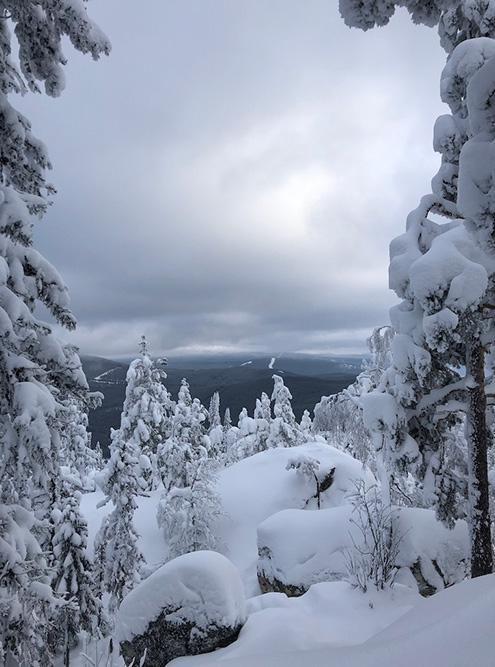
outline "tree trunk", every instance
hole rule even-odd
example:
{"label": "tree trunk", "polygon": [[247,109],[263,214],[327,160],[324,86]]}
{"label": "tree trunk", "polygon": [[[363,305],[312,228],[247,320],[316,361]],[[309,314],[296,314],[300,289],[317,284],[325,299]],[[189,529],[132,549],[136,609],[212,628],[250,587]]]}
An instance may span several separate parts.
{"label": "tree trunk", "polygon": [[471,577],[476,577],[492,573],[493,569],[489,507],[489,496],[487,463],[488,431],[486,423],[486,401],[484,377],[484,347],[477,341],[467,345],[466,366],[466,374],[472,382],[469,392],[466,433],[468,450],[469,492],[469,526],[471,546]]}

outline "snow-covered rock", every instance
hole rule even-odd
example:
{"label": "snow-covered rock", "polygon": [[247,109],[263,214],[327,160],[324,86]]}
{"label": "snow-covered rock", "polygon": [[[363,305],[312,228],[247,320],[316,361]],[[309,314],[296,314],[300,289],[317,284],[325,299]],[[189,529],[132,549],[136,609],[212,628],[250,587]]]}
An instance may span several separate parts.
{"label": "snow-covered rock", "polygon": [[399,528],[402,538],[396,565],[400,568],[396,580],[407,584],[408,570],[412,572],[422,595],[429,595],[462,581],[469,575],[470,557],[468,526],[464,520],[458,520],[452,530],[437,521],[433,510],[417,508],[401,508],[399,516]]}
{"label": "snow-covered rock", "polygon": [[[317,582],[342,580],[348,577],[346,552],[362,542],[362,534],[352,519],[356,518],[351,505],[317,511],[284,510],[265,520],[258,528],[258,577],[262,591],[284,592],[288,595],[301,595]],[[467,575],[469,563],[469,549],[467,523],[459,520],[451,531],[437,521],[432,510],[412,508],[397,509],[398,523],[398,535],[402,537],[396,564],[399,570],[395,580],[418,589],[425,596],[463,580]]]}
{"label": "snow-covered rock", "polygon": [[146,650],[146,657],[142,667],[162,667],[175,657],[207,652],[234,641],[246,618],[244,590],[239,574],[227,558],[215,552],[197,551],[179,557],[163,565],[128,594],[122,602],[116,622],[116,638],[120,645],[121,653],[127,665],[139,663]]}
{"label": "snow-covered rock", "polygon": [[346,506],[315,511],[296,510],[290,509],[281,511],[264,521],[258,528],[258,578],[262,592],[279,592],[292,596],[303,595],[314,583],[342,580],[346,577],[345,557],[343,550],[352,546],[351,532],[358,536],[354,525],[350,523],[352,506]]}
{"label": "snow-covered rock", "polygon": [[356,483],[362,479],[367,487],[376,483],[373,474],[358,461],[349,455],[325,443],[313,442],[290,448],[280,447],[264,451],[234,464],[220,473],[218,490],[221,496],[226,516],[220,518],[215,529],[227,548],[227,555],[239,570],[245,583],[248,597],[259,593],[256,575],[257,551],[256,531],[259,524],[275,513],[285,509],[317,508],[315,483],[298,475],[296,470],[286,470],[288,461],[303,455],[319,461],[318,475],[321,482],[333,468],[332,485],[320,495],[322,508],[337,506],[349,502],[349,498],[356,492]]}

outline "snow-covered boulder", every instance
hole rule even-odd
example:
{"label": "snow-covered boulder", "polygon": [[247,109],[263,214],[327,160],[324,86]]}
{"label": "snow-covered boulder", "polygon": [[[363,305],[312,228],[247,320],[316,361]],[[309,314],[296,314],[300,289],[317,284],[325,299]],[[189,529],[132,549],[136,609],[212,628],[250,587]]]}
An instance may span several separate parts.
{"label": "snow-covered boulder", "polygon": [[219,553],[207,551],[197,551],[179,557],[163,565],[128,594],[122,602],[116,621],[116,638],[120,645],[121,653],[127,665],[139,664],[146,651],[143,667],[162,667],[176,657],[209,652],[220,646],[225,646],[235,640],[246,618],[244,590],[239,574],[230,561]]}
{"label": "snow-covered boulder", "polygon": [[410,578],[409,571],[413,574],[420,593],[427,596],[462,581],[469,575],[470,565],[470,554],[468,526],[464,520],[458,520],[452,530],[437,521],[433,510],[417,508],[403,508],[400,512],[400,531],[402,539],[396,564],[399,570],[396,580],[406,584]]}
{"label": "snow-covered boulder", "polygon": [[[290,596],[304,594],[314,583],[346,579],[348,575],[346,564],[346,552],[362,542],[362,534],[352,519],[356,518],[351,505],[314,511],[294,510],[284,510],[268,518],[258,528],[258,579],[263,592],[281,592]],[[436,520],[433,510],[411,508],[397,508],[397,535],[402,536],[396,565],[399,570],[395,580],[418,589],[421,594],[428,595],[461,581],[466,577],[469,563],[469,548],[467,524],[459,520],[453,530],[449,530]]]}
{"label": "snow-covered boulder", "polygon": [[342,580],[346,575],[346,570],[343,549],[352,545],[350,530],[354,527],[350,522],[352,506],[348,506],[312,511],[290,509],[279,512],[265,520],[258,528],[258,579],[262,592],[279,592],[291,596],[303,595],[314,583]]}
{"label": "snow-covered boulder", "polygon": [[356,491],[356,483],[362,480],[367,488],[376,483],[373,474],[358,461],[349,455],[325,443],[312,442],[296,447],[280,447],[264,451],[232,465],[220,473],[218,490],[221,496],[226,516],[220,517],[214,529],[228,549],[227,554],[240,572],[245,582],[248,597],[258,594],[259,590],[256,574],[257,553],[256,530],[260,523],[275,513],[285,509],[317,508],[315,480],[300,475],[296,469],[286,469],[290,460],[300,457],[306,457],[319,461],[318,478],[323,483],[331,472],[331,485],[321,492],[321,507],[332,507],[347,503]]}

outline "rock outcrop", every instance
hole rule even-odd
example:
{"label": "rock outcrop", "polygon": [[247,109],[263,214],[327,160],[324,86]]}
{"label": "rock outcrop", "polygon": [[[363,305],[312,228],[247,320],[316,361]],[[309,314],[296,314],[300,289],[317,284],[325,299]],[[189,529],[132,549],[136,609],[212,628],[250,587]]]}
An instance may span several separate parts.
{"label": "rock outcrop", "polygon": [[[317,510],[283,510],[266,519],[258,528],[258,580],[262,593],[273,592],[284,593],[290,597],[302,595],[315,583],[343,580],[349,577],[346,554],[353,552],[362,541],[363,536],[355,522],[352,505],[345,505],[340,507]],[[467,523],[459,520],[453,530],[449,530],[436,520],[434,511],[415,508],[396,508],[398,537],[400,541],[396,564],[397,572],[395,580],[418,590],[425,597],[461,581],[467,576],[469,564],[469,547]]]}
{"label": "rock outcrop", "polygon": [[204,653],[234,642],[246,618],[244,592],[242,582],[237,571],[227,558],[215,552],[200,551],[181,556],[162,566],[133,590],[122,602],[116,622],[116,634],[122,657],[127,665],[139,665],[144,655],[143,667],[163,667],[176,657]]}

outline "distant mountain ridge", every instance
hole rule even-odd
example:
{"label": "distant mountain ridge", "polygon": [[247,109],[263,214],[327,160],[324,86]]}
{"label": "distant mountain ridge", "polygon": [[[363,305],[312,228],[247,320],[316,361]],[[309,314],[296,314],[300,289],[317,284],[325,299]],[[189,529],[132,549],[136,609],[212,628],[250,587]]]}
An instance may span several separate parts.
{"label": "distant mountain ridge", "polygon": [[[192,396],[198,398],[208,408],[212,394],[217,390],[220,395],[220,406],[222,417],[226,407],[230,408],[233,424],[237,422],[238,415],[244,406],[252,415],[256,400],[264,390],[270,397],[273,389],[273,374],[281,375],[293,396],[292,406],[298,421],[306,408],[312,414],[313,408],[323,395],[334,394],[351,384],[361,369],[362,361],[361,357],[323,357],[311,355],[298,355],[281,354],[257,356],[250,358],[235,356],[198,357],[170,361],[166,368],[167,378],[165,385],[175,401],[182,378],[186,378],[190,386]],[[118,428],[125,395],[125,379],[129,363],[98,357],[81,355],[82,364],[91,390],[103,392],[105,398],[102,406],[89,414],[89,425],[95,443],[99,441],[105,451],[110,441],[110,428]]]}

